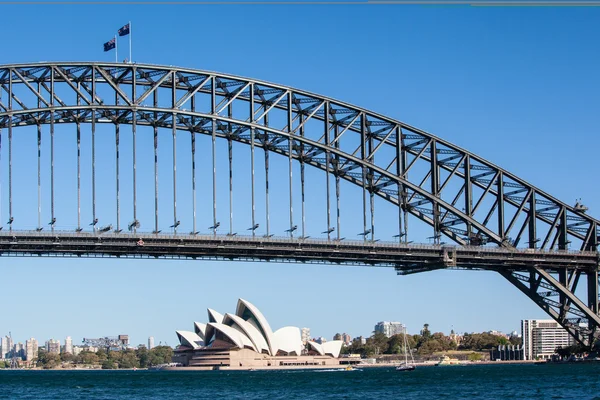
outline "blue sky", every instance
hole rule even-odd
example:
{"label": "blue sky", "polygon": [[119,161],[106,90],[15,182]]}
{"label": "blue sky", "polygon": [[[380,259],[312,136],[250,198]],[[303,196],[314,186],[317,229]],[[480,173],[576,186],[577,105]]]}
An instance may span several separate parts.
{"label": "blue sky", "polygon": [[[598,216],[595,160],[600,122],[598,30],[599,8],[336,5],[285,6],[281,5],[184,5],[0,5],[0,13],[8,16],[1,27],[5,40],[0,55],[0,64],[43,61],[114,61],[114,52],[102,53],[102,43],[109,40],[121,25],[133,21],[133,61],[211,70],[270,81],[322,94],[381,113],[433,133],[490,160],[569,204],[581,197],[593,216]],[[396,320],[406,323],[410,332],[417,332],[425,322],[435,331],[515,330],[522,318],[542,318],[546,315],[516,289],[492,272],[440,271],[399,278],[389,269],[264,263],[168,261],[2,258],[0,272],[4,306],[0,319],[0,335],[11,330],[16,340],[73,337],[76,343],[80,338],[128,333],[137,345],[153,335],[156,341],[176,345],[175,329],[192,329],[193,320],[205,321],[207,306],[222,312],[233,312],[238,296],[257,304],[275,328],[290,325],[310,327],[313,335],[330,337],[337,332],[369,336],[377,320]],[[23,179],[34,185],[35,166],[27,167],[23,160]],[[126,43],[120,42],[119,59],[127,57]],[[21,200],[36,207],[36,197]],[[3,224],[7,210],[5,198],[2,203]],[[228,199],[220,197],[223,210]],[[32,157],[22,149],[22,157]]]}

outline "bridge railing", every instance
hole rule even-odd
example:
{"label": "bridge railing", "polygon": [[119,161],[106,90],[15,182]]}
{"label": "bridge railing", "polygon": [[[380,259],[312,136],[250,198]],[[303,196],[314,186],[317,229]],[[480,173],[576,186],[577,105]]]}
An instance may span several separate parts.
{"label": "bridge railing", "polygon": [[320,238],[304,238],[284,236],[273,236],[267,237],[256,235],[199,234],[195,235],[185,234],[177,234],[142,232],[81,232],[60,230],[41,232],[33,230],[13,230],[11,231],[0,231],[0,240],[17,240],[21,239],[34,240],[45,240],[49,242],[67,238],[71,240],[78,238],[85,239],[95,238],[99,240],[109,240],[114,239],[118,240],[129,239],[137,241],[141,240],[164,241],[184,241],[188,242],[203,241],[263,243],[276,243],[301,245],[305,243],[309,245],[332,245],[347,248],[351,247],[389,249],[439,250],[452,249],[467,252],[494,253],[499,255],[516,254],[525,254],[552,255],[563,254],[589,256],[598,255],[595,251],[537,249],[521,248],[505,248],[488,246],[474,246],[468,245],[464,246],[443,244],[432,244],[361,240],[343,240]]}

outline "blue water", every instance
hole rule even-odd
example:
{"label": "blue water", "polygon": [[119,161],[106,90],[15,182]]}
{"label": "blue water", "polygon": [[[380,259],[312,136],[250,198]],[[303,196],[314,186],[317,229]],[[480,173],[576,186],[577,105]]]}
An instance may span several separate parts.
{"label": "blue water", "polygon": [[117,371],[0,371],[0,399],[188,399],[192,398],[245,399],[459,399],[600,399],[600,364],[587,365],[506,365],[435,367],[422,367],[413,372],[398,372],[389,368],[366,368],[361,371],[223,371],[189,372]]}

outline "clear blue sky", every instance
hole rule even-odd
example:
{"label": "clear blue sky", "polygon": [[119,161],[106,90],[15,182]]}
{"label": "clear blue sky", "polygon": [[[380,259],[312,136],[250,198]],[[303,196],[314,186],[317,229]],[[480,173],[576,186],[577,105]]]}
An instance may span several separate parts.
{"label": "clear blue sky", "polygon": [[[278,6],[138,5],[1,5],[3,42],[0,64],[43,61],[114,61],[114,53],[102,53],[102,43],[109,40],[121,25],[133,21],[133,61],[210,70],[261,79],[307,90],[355,104],[424,129],[486,158],[570,204],[581,197],[593,216],[599,217],[596,158],[600,121],[599,34],[600,9],[596,8],[421,6],[351,5]],[[416,332],[427,322],[433,331],[518,330],[522,318],[542,318],[546,315],[516,289],[492,272],[440,271],[399,278],[390,269],[286,264],[174,261],[2,258],[0,270],[3,304],[0,316],[0,335],[12,330],[15,340],[73,337],[77,343],[81,338],[129,333],[134,344],[143,343],[152,334],[157,342],[176,345],[175,329],[193,329],[193,320],[205,321],[207,307],[233,313],[238,296],[257,304],[275,328],[290,325],[310,327],[313,335],[330,337],[337,332],[369,336],[377,320],[395,320],[407,323],[409,332]],[[35,187],[35,165],[22,175]],[[21,200],[35,213],[35,189],[31,198]],[[126,58],[126,45],[122,42],[118,58]],[[6,198],[2,199],[2,217],[6,223]]]}

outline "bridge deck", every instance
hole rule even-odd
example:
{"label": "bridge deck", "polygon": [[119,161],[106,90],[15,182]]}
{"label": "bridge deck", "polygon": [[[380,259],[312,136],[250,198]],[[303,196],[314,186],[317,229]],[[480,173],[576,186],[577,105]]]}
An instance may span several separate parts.
{"label": "bridge deck", "polygon": [[295,238],[212,235],[186,235],[114,233],[69,232],[3,231],[0,235],[0,254],[6,256],[19,256],[34,255],[45,256],[108,257],[206,259],[342,264],[389,267],[394,267],[403,274],[441,268],[493,269],[526,270],[526,267],[536,266],[547,270],[570,269],[599,270],[599,256],[597,252],[535,250],[531,249],[508,249],[485,246],[453,246],[361,241],[341,241],[321,239],[301,239]]}

